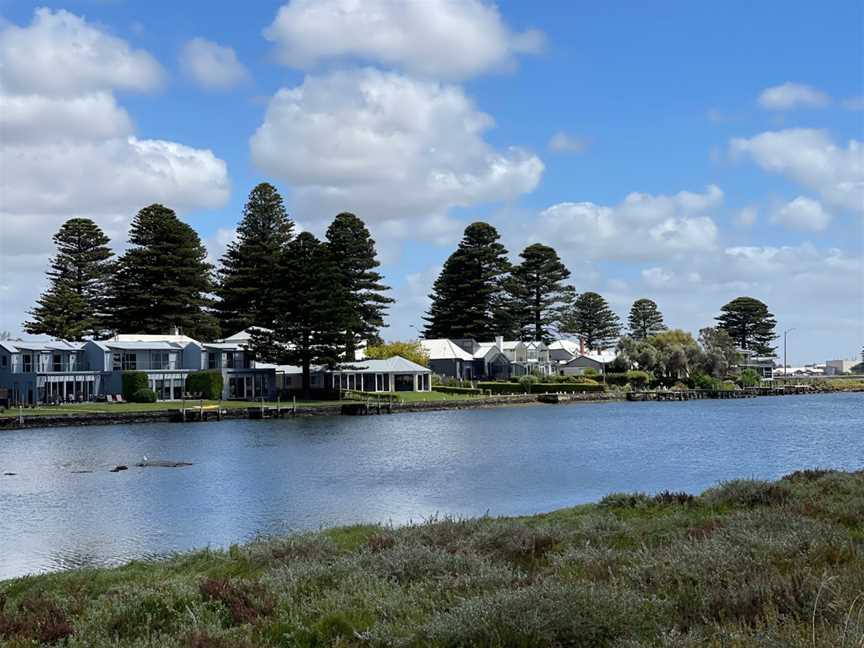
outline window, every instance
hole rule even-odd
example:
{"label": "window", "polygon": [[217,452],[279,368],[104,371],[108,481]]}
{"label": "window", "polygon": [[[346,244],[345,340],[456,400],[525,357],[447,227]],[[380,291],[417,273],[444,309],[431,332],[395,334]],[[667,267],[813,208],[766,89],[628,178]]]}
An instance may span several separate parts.
{"label": "window", "polygon": [[8,366],[8,356],[4,355],[2,357],[2,367],[5,368]]}
{"label": "window", "polygon": [[156,351],[151,353],[151,369],[165,370],[170,368],[169,353],[166,351]]}
{"label": "window", "polygon": [[214,369],[218,368],[217,356],[217,352],[208,352],[208,369]]}
{"label": "window", "polygon": [[117,371],[122,370],[122,354],[118,353],[112,353],[112,370]]}
{"label": "window", "polygon": [[23,373],[29,373],[33,371],[32,362],[32,354],[24,354],[22,358],[23,364]]}
{"label": "window", "polygon": [[228,352],[224,354],[225,360],[225,368],[234,368],[234,352]]}
{"label": "window", "polygon": [[124,352],[122,355],[122,370],[137,370],[137,354],[133,352]]}
{"label": "window", "polygon": [[52,372],[60,372],[63,370],[62,365],[62,357],[60,353],[53,353],[52,358]]}

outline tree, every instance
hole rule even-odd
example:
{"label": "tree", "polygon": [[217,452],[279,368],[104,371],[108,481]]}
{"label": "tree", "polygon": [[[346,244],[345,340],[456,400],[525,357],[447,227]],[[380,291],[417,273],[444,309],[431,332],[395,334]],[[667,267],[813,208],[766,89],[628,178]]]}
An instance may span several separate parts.
{"label": "tree", "polygon": [[250,346],[257,357],[281,364],[299,365],[302,370],[302,388],[304,397],[308,397],[311,390],[311,366],[316,365],[335,366],[343,350],[344,334],[349,317],[347,292],[340,280],[337,264],[328,246],[322,243],[309,232],[303,232],[288,245],[281,259],[274,295],[277,316],[271,330],[253,329]]}
{"label": "tree", "polygon": [[647,339],[646,343],[656,350],[656,362],[654,373],[675,380],[688,376],[704,364],[704,355],[698,343],[689,332],[677,329],[664,331]]}
{"label": "tree", "polygon": [[117,262],[115,272],[110,281],[111,307],[111,324],[117,330],[133,333],[163,334],[175,326],[191,337],[208,340],[218,336],[218,324],[209,309],[213,287],[212,266],[206,261],[207,253],[196,232],[188,225],[179,220],[173,210],[158,204],[153,204],[139,211],[132,221],[129,240],[131,246]]}
{"label": "tree", "polygon": [[653,300],[643,298],[635,301],[632,306],[629,314],[628,321],[629,333],[634,339],[641,340],[645,339],[663,331],[667,328],[664,323],[662,314]]}
{"label": "tree", "polygon": [[564,332],[578,335],[583,339],[586,347],[590,349],[605,349],[619,338],[621,331],[620,321],[617,315],[613,312],[604,298],[595,292],[587,292],[578,296],[573,303],[572,307],[565,316],[562,326]]}
{"label": "tree", "polygon": [[367,347],[366,352],[366,357],[370,359],[385,359],[395,356],[400,356],[422,366],[428,366],[429,360],[428,354],[419,341],[409,341],[405,342],[397,341],[396,342],[384,343]]}
{"label": "tree", "polygon": [[715,318],[719,322],[717,327],[727,331],[742,351],[750,351],[758,355],[771,357],[775,356],[775,347],[770,344],[777,337],[774,332],[776,321],[764,303],[752,297],[739,297],[724,305],[721,309],[721,315]]}
{"label": "tree", "polygon": [[537,243],[527,247],[519,254],[523,261],[513,268],[507,286],[511,296],[511,308],[515,309],[522,339],[550,341],[552,332],[560,328],[561,320],[564,314],[563,309],[572,301],[574,289],[561,283],[570,276],[570,272],[561,261],[556,251],[551,247]]}
{"label": "tree", "polygon": [[65,222],[53,238],[57,250],[48,273],[50,284],[30,312],[32,319],[24,324],[25,331],[32,334],[46,334],[58,339],[80,340],[86,337],[98,337],[105,331],[105,315],[107,288],[106,282],[110,272],[110,258],[114,255],[108,247],[109,239],[92,219],[74,218]]}
{"label": "tree", "polygon": [[507,259],[507,250],[497,241],[500,237],[496,229],[487,223],[477,222],[468,226],[456,251],[447,259],[430,296],[432,303],[424,319],[427,323],[424,334],[428,338],[473,338],[483,341],[492,339],[498,334],[504,334],[508,325],[506,317],[508,304],[503,287],[510,265]]}
{"label": "tree", "polygon": [[699,340],[704,353],[703,371],[714,378],[723,379],[735,375],[737,367],[741,360],[741,356],[736,347],[735,342],[726,330],[715,327],[707,327],[700,330]]}
{"label": "tree", "polygon": [[375,269],[381,265],[376,256],[375,243],[362,220],[352,213],[339,213],[326,231],[326,240],[332,255],[337,261],[337,271],[341,276],[341,281],[347,293],[349,316],[345,333],[345,360],[354,360],[356,345],[363,340],[379,340],[379,331],[384,325],[384,318],[388,305],[395,300],[383,294],[390,289],[381,283],[382,277]]}
{"label": "tree", "polygon": [[234,333],[252,326],[268,327],[274,318],[273,305],[274,283],[277,277],[277,266],[284,250],[293,237],[294,224],[288,216],[281,197],[276,188],[267,183],[261,183],[252,190],[245,205],[242,219],[238,227],[236,240],[228,244],[219,269],[216,293],[219,298],[215,308],[222,330],[227,333]]}

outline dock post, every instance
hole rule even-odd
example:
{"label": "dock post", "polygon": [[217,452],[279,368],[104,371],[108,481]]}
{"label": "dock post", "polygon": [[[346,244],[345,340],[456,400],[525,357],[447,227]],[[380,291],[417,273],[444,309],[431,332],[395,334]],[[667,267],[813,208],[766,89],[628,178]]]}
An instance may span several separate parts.
{"label": "dock post", "polygon": [[217,421],[221,421],[222,419],[222,399],[220,395],[217,412]]}
{"label": "dock post", "polygon": [[293,399],[292,410],[292,415],[296,415],[296,395],[295,395],[291,398]]}

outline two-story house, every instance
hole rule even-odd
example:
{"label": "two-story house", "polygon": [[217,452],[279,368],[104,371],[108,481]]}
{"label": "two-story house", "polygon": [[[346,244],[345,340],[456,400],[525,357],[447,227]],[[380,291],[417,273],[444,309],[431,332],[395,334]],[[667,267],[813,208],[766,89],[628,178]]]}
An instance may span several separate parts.
{"label": "two-story house", "polygon": [[2,341],[0,345],[0,388],[6,389],[9,404],[28,404],[88,401],[101,391],[101,376],[97,368],[91,367],[83,350],[84,343],[60,341]]}

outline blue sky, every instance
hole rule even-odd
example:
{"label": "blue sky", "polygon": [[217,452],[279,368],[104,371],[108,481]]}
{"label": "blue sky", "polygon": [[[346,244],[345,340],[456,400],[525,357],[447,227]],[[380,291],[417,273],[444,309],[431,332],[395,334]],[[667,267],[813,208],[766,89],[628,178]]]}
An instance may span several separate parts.
{"label": "blue sky", "polygon": [[264,179],[280,188],[297,223],[319,234],[338,210],[356,211],[372,229],[397,303],[385,338],[409,337],[420,320],[430,284],[468,221],[487,220],[497,226],[513,255],[534,240],[555,246],[570,267],[576,288],[603,293],[623,318],[635,297],[655,298],[670,324],[695,331],[710,322],[723,303],[743,293],[766,300],[783,328],[796,327],[793,364],[856,355],[864,342],[864,50],[864,11],[860,2],[666,3],[466,2],[426,0],[410,3],[334,0],[233,4],[116,1],[41,4],[1,1],[0,53],[6,64],[0,76],[5,112],[0,205],[2,268],[0,329],[18,333],[25,312],[44,285],[43,270],[51,251],[50,234],[69,215],[91,216],[104,226],[121,250],[130,216],[156,199],[171,205],[198,230],[215,258],[229,240],[249,189]]}

